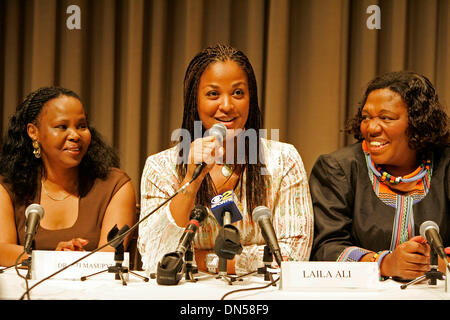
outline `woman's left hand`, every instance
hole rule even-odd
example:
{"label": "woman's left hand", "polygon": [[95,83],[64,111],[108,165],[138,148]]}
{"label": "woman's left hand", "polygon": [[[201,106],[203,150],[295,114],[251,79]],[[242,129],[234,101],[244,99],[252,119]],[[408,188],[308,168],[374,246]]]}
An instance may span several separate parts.
{"label": "woman's left hand", "polygon": [[56,248],[55,251],[85,251],[84,247],[89,241],[85,239],[81,238],[74,238],[74,239],[67,241],[62,241],[58,243]]}
{"label": "woman's left hand", "polygon": [[417,236],[401,244],[390,254],[386,256],[381,265],[381,274],[384,276],[392,276],[399,277],[403,279],[414,279],[422,275],[430,269],[430,248],[425,239],[420,236]]}

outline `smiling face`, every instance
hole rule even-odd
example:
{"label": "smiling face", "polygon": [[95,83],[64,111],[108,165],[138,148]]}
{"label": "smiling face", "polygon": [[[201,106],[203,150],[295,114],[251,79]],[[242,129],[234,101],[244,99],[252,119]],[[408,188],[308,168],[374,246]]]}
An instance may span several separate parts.
{"label": "smiling face", "polygon": [[205,129],[209,129],[216,123],[222,123],[229,129],[244,129],[249,113],[249,102],[250,98],[246,73],[242,69],[236,62],[229,60],[223,62],[214,62],[208,66],[201,76],[198,88],[197,101],[197,105],[199,117]]}
{"label": "smiling face", "polygon": [[32,140],[36,140],[40,143],[42,160],[46,167],[71,168],[78,166],[86,153],[91,141],[91,135],[87,125],[87,119],[82,105],[80,101],[73,97],[63,95],[50,100],[45,103],[37,120],[37,125],[33,124],[28,124],[28,133]]}
{"label": "smiling face", "polygon": [[370,93],[362,110],[362,120],[360,128],[363,136],[366,141],[368,149],[372,159],[376,164],[383,165],[390,174],[397,175],[404,175],[413,171],[417,166],[416,151],[410,148],[408,144],[408,137],[406,133],[408,126],[408,118],[407,107],[399,94],[389,89],[385,88],[375,90]]}

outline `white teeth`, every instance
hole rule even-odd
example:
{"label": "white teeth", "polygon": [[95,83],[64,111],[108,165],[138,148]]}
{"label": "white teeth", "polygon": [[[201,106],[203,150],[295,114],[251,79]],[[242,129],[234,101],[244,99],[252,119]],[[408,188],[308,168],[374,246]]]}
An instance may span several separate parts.
{"label": "white teeth", "polygon": [[371,140],[370,145],[377,147],[378,147],[385,144],[386,143],[377,142],[379,141],[372,141]]}

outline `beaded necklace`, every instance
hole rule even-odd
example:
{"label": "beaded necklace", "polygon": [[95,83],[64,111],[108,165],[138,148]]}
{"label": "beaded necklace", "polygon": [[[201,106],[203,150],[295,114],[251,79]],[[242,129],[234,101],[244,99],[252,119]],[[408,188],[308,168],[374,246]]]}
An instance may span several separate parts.
{"label": "beaded necklace", "polygon": [[[423,199],[427,194],[430,187],[432,172],[432,160],[427,160],[422,164],[412,173],[402,177],[393,177],[384,172],[380,167],[375,165],[371,159],[366,147],[364,140],[362,146],[366,161],[369,176],[373,190],[379,199],[387,205],[392,206],[395,210],[395,215],[393,223],[392,235],[390,249],[392,251],[400,244],[407,241],[415,236],[414,227],[414,222],[413,205]],[[398,194],[389,188],[389,184],[409,183],[407,182],[418,181],[418,183],[410,193],[406,194]]]}
{"label": "beaded necklace", "polygon": [[423,178],[430,170],[431,160],[424,160],[422,164],[413,172],[403,177],[396,177],[388,173],[381,168],[381,166],[377,166],[375,167],[370,155],[368,153],[368,164],[373,173],[380,179],[380,181],[385,183],[387,182],[391,184],[407,183],[419,180]]}

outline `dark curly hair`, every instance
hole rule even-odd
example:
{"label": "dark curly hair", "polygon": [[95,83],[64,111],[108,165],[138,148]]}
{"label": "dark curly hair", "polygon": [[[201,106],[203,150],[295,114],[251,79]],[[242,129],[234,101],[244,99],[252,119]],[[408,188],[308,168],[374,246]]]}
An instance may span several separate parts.
{"label": "dark curly hair", "polygon": [[[185,73],[184,84],[184,113],[183,117],[182,128],[188,130],[193,138],[194,136],[194,121],[200,121],[198,112],[197,99],[199,82],[203,73],[210,64],[217,62],[233,61],[237,63],[245,73],[247,77],[249,92],[249,112],[247,121],[245,125],[245,129],[255,129],[257,136],[257,141],[260,142],[260,135],[259,130],[262,125],[262,120],[261,113],[258,102],[257,85],[256,78],[252,66],[247,57],[243,52],[228,45],[218,44],[206,48],[197,54],[190,62]],[[246,190],[247,208],[249,213],[255,207],[260,205],[266,203],[266,186],[268,182],[269,176],[260,174],[265,166],[261,160],[262,158],[260,147],[260,143],[257,143],[257,153],[258,155],[256,164],[250,164],[248,158],[250,149],[248,138],[245,141],[245,164],[241,165],[241,172],[246,171]],[[209,206],[211,197],[214,193],[211,179],[208,173],[197,194],[197,203]],[[181,180],[186,176],[187,164],[177,164],[177,172]],[[206,130],[202,126],[202,136]]]}
{"label": "dark curly hair", "polygon": [[[32,141],[27,132],[27,124],[30,123],[37,125],[38,118],[46,102],[60,96],[68,96],[76,98],[81,102],[80,98],[74,91],[59,87],[43,87],[31,93],[19,104],[11,118],[7,132],[3,138],[0,154],[0,173],[4,178],[7,183],[11,184],[13,192],[19,202],[26,204],[33,200],[37,190],[38,176],[46,173],[41,159],[36,158],[33,153]],[[97,178],[105,179],[111,167],[120,167],[119,158],[115,151],[103,141],[101,135],[88,123],[88,127],[91,134],[91,142],[86,153],[79,166],[79,192],[80,196],[85,195],[91,187],[93,182]]]}
{"label": "dark curly hair", "polygon": [[370,93],[375,90],[387,88],[399,94],[404,102],[407,106],[408,120],[408,127],[406,133],[409,139],[409,144],[410,148],[416,150],[418,153],[425,154],[434,150],[434,149],[449,145],[449,135],[448,116],[445,110],[438,100],[438,96],[432,84],[429,79],[422,75],[411,71],[400,71],[387,73],[377,77],[369,83],[355,116],[347,122],[345,130],[348,134],[353,134],[356,139],[360,141],[363,139],[360,129],[362,118],[362,110]]}

